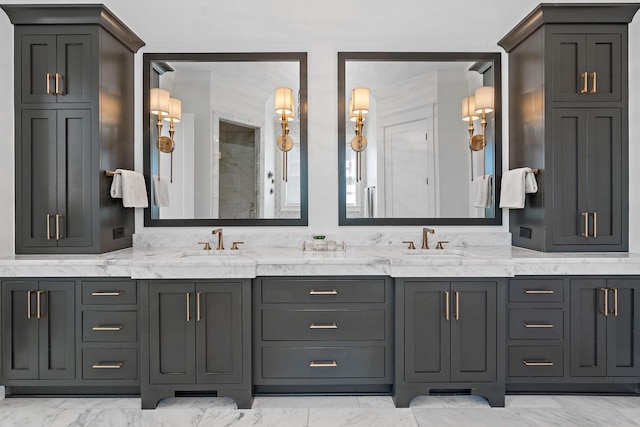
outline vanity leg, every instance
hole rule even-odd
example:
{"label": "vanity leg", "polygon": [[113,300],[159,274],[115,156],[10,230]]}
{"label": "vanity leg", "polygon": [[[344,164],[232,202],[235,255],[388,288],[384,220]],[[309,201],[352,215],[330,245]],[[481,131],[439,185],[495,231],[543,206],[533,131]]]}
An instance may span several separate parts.
{"label": "vanity leg", "polygon": [[400,390],[396,389],[393,397],[396,408],[408,408],[411,402],[417,395],[415,391],[407,390]]}
{"label": "vanity leg", "polygon": [[141,392],[141,401],[142,409],[156,409],[157,406],[160,400],[164,398],[176,396],[174,390],[146,390]]}
{"label": "vanity leg", "polygon": [[487,388],[482,388],[480,389],[472,389],[472,394],[480,396],[486,398],[491,407],[505,407],[505,389]]}
{"label": "vanity leg", "polygon": [[251,390],[235,390],[219,390],[218,396],[223,397],[228,397],[234,399],[237,405],[238,409],[251,409],[253,401],[253,396]]}

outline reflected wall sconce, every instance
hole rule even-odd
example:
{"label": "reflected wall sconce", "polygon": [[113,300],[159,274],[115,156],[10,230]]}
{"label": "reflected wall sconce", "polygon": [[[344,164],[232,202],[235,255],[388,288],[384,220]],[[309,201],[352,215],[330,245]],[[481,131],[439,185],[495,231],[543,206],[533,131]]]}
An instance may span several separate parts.
{"label": "reflected wall sconce", "polygon": [[486,116],[489,113],[493,112],[494,108],[494,88],[491,86],[484,86],[475,90],[475,113],[481,114],[481,120],[482,134],[477,135],[472,138],[477,140],[476,145],[481,146],[479,149],[483,149],[486,145],[487,141],[485,136],[487,123]]}
{"label": "reflected wall sconce", "polygon": [[[171,153],[171,175],[170,177],[171,183],[173,178],[173,152],[175,148],[174,135],[174,123],[181,121],[181,100],[171,97],[169,91],[159,88],[152,88],[150,91],[150,110],[151,114],[157,115],[158,119],[156,124],[158,137],[156,145],[158,149],[158,176],[160,176],[161,153]],[[170,129],[169,131],[170,137],[162,136],[162,119],[170,121]]]}
{"label": "reflected wall sconce", "polygon": [[293,92],[291,88],[285,87],[278,87],[275,91],[275,110],[279,117],[282,129],[281,134],[278,138],[276,143],[277,147],[283,152],[282,180],[286,182],[287,181],[288,169],[287,153],[293,148],[294,144],[293,140],[289,135],[289,128],[288,123],[295,118]]}
{"label": "reflected wall sconce", "polygon": [[163,116],[164,120],[169,121],[170,125],[169,132],[170,137],[162,136],[159,140],[159,151],[166,153],[170,153],[171,157],[170,182],[173,182],[173,153],[175,149],[175,145],[174,134],[175,134],[174,123],[177,123],[181,121],[181,106],[182,102],[181,99],[170,97],[169,113]]}
{"label": "reflected wall sconce", "polygon": [[355,121],[355,135],[351,141],[351,147],[356,153],[356,166],[357,170],[356,181],[362,181],[362,153],[366,148],[367,144],[367,140],[363,133],[363,128],[365,119],[370,107],[370,92],[368,88],[364,87],[360,87],[352,89],[352,96],[349,102],[349,118],[351,121]]}

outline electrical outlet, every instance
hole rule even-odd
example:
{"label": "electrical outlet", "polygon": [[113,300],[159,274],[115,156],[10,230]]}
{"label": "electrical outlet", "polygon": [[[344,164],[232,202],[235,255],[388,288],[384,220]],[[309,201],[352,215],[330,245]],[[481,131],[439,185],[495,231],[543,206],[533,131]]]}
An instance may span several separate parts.
{"label": "electrical outlet", "polygon": [[125,228],[123,227],[113,228],[113,239],[117,239],[124,238],[125,236]]}
{"label": "electrical outlet", "polygon": [[531,239],[532,235],[532,229],[527,227],[520,227],[520,231],[519,233],[520,237],[524,238]]}

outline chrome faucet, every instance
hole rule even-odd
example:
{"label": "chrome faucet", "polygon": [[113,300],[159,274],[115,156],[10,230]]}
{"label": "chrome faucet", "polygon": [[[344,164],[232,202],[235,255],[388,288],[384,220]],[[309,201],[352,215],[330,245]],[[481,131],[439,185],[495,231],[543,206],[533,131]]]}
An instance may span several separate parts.
{"label": "chrome faucet", "polygon": [[217,228],[219,229],[213,229],[212,232],[213,235],[217,235],[217,250],[224,250],[223,241],[223,229],[221,228]]}
{"label": "chrome faucet", "polygon": [[428,242],[428,234],[434,234],[435,232],[435,230],[433,229],[424,227],[423,230],[423,240],[421,249],[425,249],[425,250],[429,249]]}

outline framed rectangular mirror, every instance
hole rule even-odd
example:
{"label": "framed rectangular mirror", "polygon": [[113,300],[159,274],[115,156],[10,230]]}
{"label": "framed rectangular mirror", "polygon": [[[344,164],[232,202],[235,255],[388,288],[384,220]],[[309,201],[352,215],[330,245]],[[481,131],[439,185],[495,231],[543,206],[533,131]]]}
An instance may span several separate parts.
{"label": "framed rectangular mirror", "polygon": [[144,215],[145,226],[205,226],[308,225],[307,175],[307,53],[145,53],[143,59],[144,172],[151,201]]}
{"label": "framed rectangular mirror", "polygon": [[339,52],[338,57],[339,210],[339,225],[500,225],[502,221],[501,211],[495,208],[501,174],[501,64],[499,53]]}

